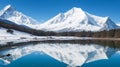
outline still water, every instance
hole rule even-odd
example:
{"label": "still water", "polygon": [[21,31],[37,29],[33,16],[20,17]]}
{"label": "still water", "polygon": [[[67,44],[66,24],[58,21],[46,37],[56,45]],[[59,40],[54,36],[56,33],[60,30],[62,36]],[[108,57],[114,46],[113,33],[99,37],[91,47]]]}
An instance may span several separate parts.
{"label": "still water", "polygon": [[0,49],[0,67],[120,67],[120,42],[118,41],[100,41],[82,40],[65,40],[63,41],[51,41],[33,42],[21,43],[15,44],[11,44],[7,46],[1,46]]}

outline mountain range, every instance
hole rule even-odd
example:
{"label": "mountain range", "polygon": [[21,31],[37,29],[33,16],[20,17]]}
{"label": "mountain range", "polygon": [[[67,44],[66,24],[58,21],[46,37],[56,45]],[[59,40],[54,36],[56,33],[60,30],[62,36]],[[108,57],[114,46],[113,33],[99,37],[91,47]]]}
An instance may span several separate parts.
{"label": "mountain range", "polygon": [[119,27],[109,18],[111,17],[102,17],[96,16],[84,11],[80,8],[75,7],[71,9],[65,13],[60,13],[56,16],[44,23],[40,25],[40,28],[44,30],[51,31],[64,32],[68,31],[66,32],[72,31],[76,32],[77,30],[77,32],[84,31],[99,31],[106,30],[115,29]]}
{"label": "mountain range", "polygon": [[[31,31],[31,29],[34,30],[32,29],[37,30],[49,31],[60,32],[74,32],[89,31],[94,31],[92,32],[106,30],[116,29],[120,27],[114,23],[110,18],[111,17],[106,16],[108,17],[102,17],[94,15],[91,14],[85,11],[80,8],[74,7],[66,12],[64,13],[60,13],[54,17],[47,21],[41,24],[39,22],[32,18],[18,11],[13,7],[10,5],[8,5],[0,11],[0,21],[6,22],[5,20],[9,21],[10,22],[14,23],[18,26],[21,25],[24,29],[24,26],[26,30],[28,27]],[[26,31],[19,29],[14,28],[16,29],[14,30],[23,31],[21,32],[26,32]],[[11,28],[10,24],[8,28]],[[0,23],[0,27],[1,26],[3,27],[5,26],[2,26]],[[28,30],[27,33],[29,33]],[[14,27],[16,26],[11,26]],[[14,29],[13,27],[12,29]]]}
{"label": "mountain range", "polygon": [[18,11],[13,7],[10,5],[8,5],[0,11],[0,18],[4,19],[9,20],[16,23],[17,24],[21,24],[19,25],[26,24],[34,24],[38,23],[36,20],[31,18],[32,17],[27,16],[22,13]]}

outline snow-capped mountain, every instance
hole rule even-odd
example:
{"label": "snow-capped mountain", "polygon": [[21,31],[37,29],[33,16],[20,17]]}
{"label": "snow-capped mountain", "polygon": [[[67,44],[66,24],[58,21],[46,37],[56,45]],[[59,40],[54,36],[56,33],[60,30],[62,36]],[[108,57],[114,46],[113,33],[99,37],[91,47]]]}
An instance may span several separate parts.
{"label": "snow-capped mountain", "polygon": [[0,18],[8,20],[16,23],[17,24],[21,24],[19,25],[24,24],[25,25],[30,24],[34,24],[38,23],[38,22],[30,17],[27,16],[20,12],[19,12],[14,8],[10,5],[7,5],[5,8],[0,11]]}
{"label": "snow-capped mountain", "polygon": [[95,31],[108,30],[118,28],[118,26],[108,17],[102,17],[96,16],[84,11],[80,8],[77,8],[75,7],[65,13],[60,13],[56,16],[44,23],[39,26],[39,30],[40,29],[48,31],[64,32],[69,31],[78,31],[76,32],[83,31]]}
{"label": "snow-capped mountain", "polygon": [[84,11],[80,8],[77,8],[75,7],[71,9],[65,13],[60,13],[56,16],[46,22],[45,22],[42,24],[37,24],[38,22],[30,17],[29,17],[25,15],[20,12],[19,12],[10,5],[7,5],[4,9],[0,11],[0,18],[8,20],[17,23],[15,24],[25,25],[32,28],[46,31],[64,32],[68,32],[71,31],[75,32],[86,31],[95,31],[108,30],[118,28],[118,26],[109,18],[111,17],[102,17],[96,16]]}

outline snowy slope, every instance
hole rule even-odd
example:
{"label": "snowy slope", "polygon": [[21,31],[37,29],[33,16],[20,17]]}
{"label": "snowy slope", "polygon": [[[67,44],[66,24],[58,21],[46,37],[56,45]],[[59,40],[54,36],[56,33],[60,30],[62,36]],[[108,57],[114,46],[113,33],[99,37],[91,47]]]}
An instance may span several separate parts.
{"label": "snowy slope", "polygon": [[95,31],[108,30],[116,28],[118,28],[118,26],[108,17],[101,17],[90,14],[84,11],[80,8],[77,8],[75,7],[65,13],[60,13],[56,16],[44,23],[39,26],[39,30],[40,29],[48,31],[55,31],[59,32],[72,31]]}
{"label": "snowy slope", "polygon": [[12,34],[6,31],[8,30],[8,29],[0,27],[0,37],[20,37],[18,36],[22,37],[26,36],[24,37],[29,36],[30,36],[32,35],[24,32],[23,32],[15,30],[11,29],[12,30],[13,30],[13,34]]}
{"label": "snowy slope", "polygon": [[[24,25],[19,25],[15,23],[8,20],[2,19],[0,17],[0,37],[14,37],[12,36],[16,37],[20,37],[33,36],[32,33],[29,32],[30,29],[32,32],[33,29]],[[8,30],[8,29],[13,31],[13,33],[10,33]]]}
{"label": "snowy slope", "polygon": [[9,20],[18,24],[26,24],[24,25],[30,24],[34,24],[38,23],[38,22],[30,17],[29,17],[25,15],[20,12],[19,12],[10,5],[7,5],[4,9],[0,11],[0,18],[1,18]]}
{"label": "snowy slope", "polygon": [[[2,19],[0,17],[0,40],[7,39],[5,38],[14,39],[22,37],[27,37],[34,36],[32,34],[28,33],[26,33],[26,31],[24,29],[32,29],[28,27],[23,25],[19,25],[15,23],[8,20]],[[23,30],[17,29],[17,27],[21,27],[24,28]],[[13,31],[12,32],[12,33],[8,31],[9,30]]]}

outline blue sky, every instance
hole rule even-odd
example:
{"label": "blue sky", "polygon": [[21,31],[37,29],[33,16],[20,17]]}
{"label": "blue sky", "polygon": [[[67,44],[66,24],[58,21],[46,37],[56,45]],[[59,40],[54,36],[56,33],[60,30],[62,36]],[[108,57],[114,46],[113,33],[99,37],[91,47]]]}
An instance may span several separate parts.
{"label": "blue sky", "polygon": [[78,7],[83,9],[83,10],[95,15],[101,16],[105,17],[103,16],[110,16],[112,20],[116,22],[120,22],[120,0],[0,0],[0,9],[1,9],[7,5],[10,4],[19,11],[29,16],[30,16],[35,19],[39,21],[43,21],[43,20],[45,21],[53,17],[59,13],[61,12],[65,12],[69,10],[74,7]]}

